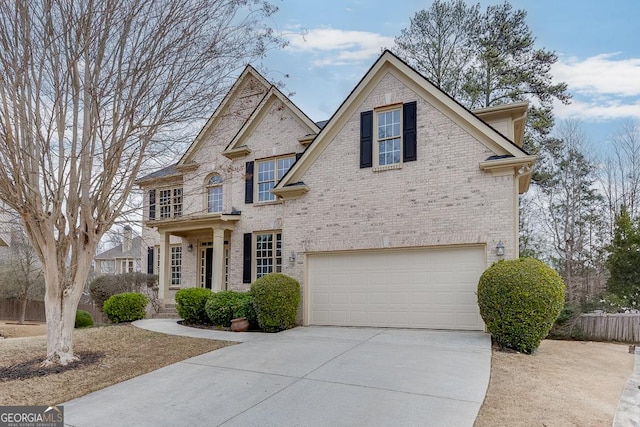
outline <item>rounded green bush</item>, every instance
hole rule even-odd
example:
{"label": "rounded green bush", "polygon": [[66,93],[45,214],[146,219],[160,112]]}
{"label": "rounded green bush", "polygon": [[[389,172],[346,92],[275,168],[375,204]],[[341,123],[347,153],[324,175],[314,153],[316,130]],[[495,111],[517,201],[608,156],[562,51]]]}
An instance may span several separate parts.
{"label": "rounded green bush", "polygon": [[255,323],[255,316],[253,308],[253,298],[249,293],[232,291],[215,292],[208,299],[205,305],[205,310],[210,322],[214,325],[226,326],[227,327],[231,325],[231,320],[235,318],[246,317],[250,323]]}
{"label": "rounded green bush", "polygon": [[128,293],[122,293],[111,296],[103,305],[103,311],[110,321],[116,323],[129,322],[145,318],[145,309],[148,303],[148,298],[143,294],[135,292],[130,292]]}
{"label": "rounded green bush", "polygon": [[250,292],[254,299],[254,306],[259,327],[266,332],[276,332],[294,327],[300,298],[300,286],[299,282],[292,278],[283,274],[277,273],[271,273],[258,279],[252,284]]}
{"label": "rounded green bush", "polygon": [[75,328],[80,328],[89,327],[94,325],[94,322],[90,313],[86,311],[82,310],[77,310],[76,314],[75,323]]}
{"label": "rounded green bush", "polygon": [[211,290],[204,288],[187,288],[177,291],[175,298],[176,302],[176,309],[179,315],[186,324],[210,324],[210,321],[205,310],[205,306],[208,299],[212,294]]}
{"label": "rounded green bush", "polygon": [[481,315],[495,342],[501,347],[514,349],[526,353],[532,353],[547,335],[564,306],[564,284],[557,272],[542,262],[533,258],[522,258],[513,260],[502,260],[495,263],[482,274],[478,287],[478,301]]}

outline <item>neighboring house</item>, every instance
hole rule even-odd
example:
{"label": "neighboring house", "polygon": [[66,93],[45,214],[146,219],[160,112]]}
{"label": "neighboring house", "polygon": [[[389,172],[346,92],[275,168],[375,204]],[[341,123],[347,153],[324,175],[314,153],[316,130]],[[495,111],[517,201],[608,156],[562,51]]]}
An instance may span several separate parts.
{"label": "neighboring house", "polygon": [[478,277],[494,260],[518,257],[518,195],[527,191],[535,158],[522,149],[527,103],[503,105],[470,112],[390,52],[384,52],[322,129],[251,67],[247,67],[178,163],[139,179],[138,184],[145,190],[143,239],[150,243],[146,259],[147,272],[159,274],[160,298],[172,303],[177,289],[193,287],[246,290],[255,279],[270,272],[282,272],[299,280],[303,288],[302,319],[303,324],[482,330],[483,326],[476,299]]}
{"label": "neighboring house", "polygon": [[141,272],[142,237],[138,236],[133,237],[133,229],[129,226],[123,226],[122,243],[98,255],[94,258],[95,262],[95,275]]}

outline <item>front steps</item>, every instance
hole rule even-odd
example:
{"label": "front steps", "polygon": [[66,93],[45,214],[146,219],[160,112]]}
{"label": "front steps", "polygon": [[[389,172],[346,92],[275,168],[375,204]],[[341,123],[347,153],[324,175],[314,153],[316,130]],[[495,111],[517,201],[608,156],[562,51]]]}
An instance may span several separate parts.
{"label": "front steps", "polygon": [[163,307],[161,307],[157,313],[152,314],[151,318],[156,319],[181,319],[176,310],[175,304],[169,303],[165,303]]}

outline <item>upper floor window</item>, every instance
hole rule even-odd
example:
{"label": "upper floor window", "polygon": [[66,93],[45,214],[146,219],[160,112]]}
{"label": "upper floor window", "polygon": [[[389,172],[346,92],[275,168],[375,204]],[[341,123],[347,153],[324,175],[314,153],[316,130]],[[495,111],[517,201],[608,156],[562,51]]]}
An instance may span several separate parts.
{"label": "upper floor window", "polygon": [[296,158],[294,154],[293,156],[280,157],[268,159],[269,160],[258,161],[257,186],[257,192],[258,202],[272,201],[275,200],[275,196],[270,190],[274,188],[278,181],[284,176],[291,166],[295,163]]}
{"label": "upper floor window", "polygon": [[158,193],[159,217],[161,219],[179,217],[182,215],[182,187],[176,187],[178,188],[162,189]]}
{"label": "upper floor window", "polygon": [[376,170],[396,169],[402,167],[403,163],[417,160],[417,101],[383,107],[373,110],[364,111],[360,113],[360,168],[372,168]]}
{"label": "upper floor window", "polygon": [[210,177],[207,183],[207,189],[208,211],[209,213],[213,213],[222,212],[223,208],[223,180],[221,176],[217,174]]}
{"label": "upper floor window", "polygon": [[374,158],[377,159],[377,166],[387,166],[401,163],[401,145],[402,140],[401,135],[401,108],[391,110],[381,111],[376,113],[377,125],[377,131]]}

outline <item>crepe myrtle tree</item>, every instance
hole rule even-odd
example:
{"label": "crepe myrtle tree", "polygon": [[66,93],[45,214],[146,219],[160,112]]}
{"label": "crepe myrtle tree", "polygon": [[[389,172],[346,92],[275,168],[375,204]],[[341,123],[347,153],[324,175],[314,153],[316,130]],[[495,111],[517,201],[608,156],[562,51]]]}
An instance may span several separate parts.
{"label": "crepe myrtle tree", "polygon": [[266,2],[255,0],[50,0],[40,1],[16,0],[0,3],[0,198],[19,215],[26,234],[37,254],[44,270],[47,329],[47,355],[43,363],[64,365],[76,359],[73,349],[73,332],[76,311],[98,241],[127,207],[127,197],[145,160],[161,154],[193,120],[201,120],[228,87],[230,78],[247,63],[261,58],[267,50],[281,42],[265,22],[277,9]]}

